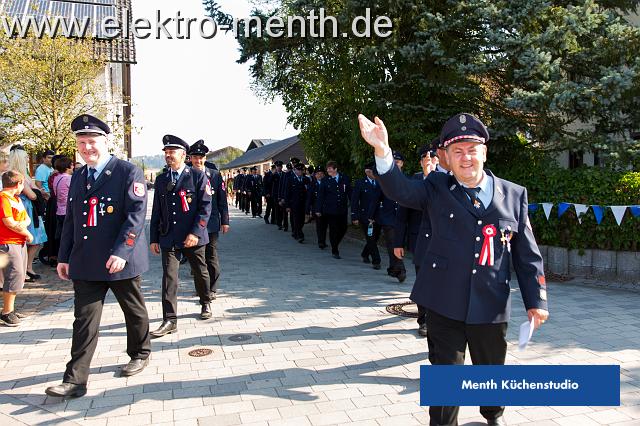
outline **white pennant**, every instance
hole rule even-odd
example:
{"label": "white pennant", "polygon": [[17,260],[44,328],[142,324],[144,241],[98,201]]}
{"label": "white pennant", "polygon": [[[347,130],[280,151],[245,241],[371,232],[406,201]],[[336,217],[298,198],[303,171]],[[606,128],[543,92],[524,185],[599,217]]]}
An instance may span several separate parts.
{"label": "white pennant", "polygon": [[549,219],[551,210],[553,206],[553,203],[542,203],[543,209],[545,213],[547,220]]}
{"label": "white pennant", "polygon": [[627,208],[627,206],[609,206],[611,209],[615,217],[616,221],[619,227],[621,224],[622,220]]}
{"label": "white pennant", "polygon": [[586,213],[588,209],[588,206],[584,204],[574,204],[575,209],[578,220],[581,225],[581,215]]}

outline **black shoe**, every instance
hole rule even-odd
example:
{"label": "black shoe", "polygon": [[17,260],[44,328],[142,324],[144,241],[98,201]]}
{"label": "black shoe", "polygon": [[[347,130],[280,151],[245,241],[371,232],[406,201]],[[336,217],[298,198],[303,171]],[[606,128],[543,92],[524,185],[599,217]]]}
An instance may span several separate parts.
{"label": "black shoe", "polygon": [[45,393],[50,396],[57,397],[67,398],[80,397],[86,394],[87,390],[86,385],[80,385],[68,383],[62,383],[61,385],[57,385],[46,388]]}
{"label": "black shoe", "polygon": [[368,264],[370,264],[371,263],[368,257],[362,257],[362,259],[363,263]]}
{"label": "black shoe", "polygon": [[305,243],[304,242],[304,238],[300,238],[299,240],[298,238],[298,242],[301,244]]}
{"label": "black shoe", "polygon": [[394,277],[396,277],[398,275],[398,271],[395,271],[389,268],[387,268],[387,272],[389,276]]}
{"label": "black shoe", "polygon": [[270,224],[269,220],[266,218],[264,218],[265,224]]}
{"label": "black shoe", "polygon": [[121,376],[124,377],[132,376],[141,372],[142,372],[149,362],[149,358],[145,359],[131,359],[129,363],[122,367],[121,372]]}
{"label": "black shoe", "polygon": [[405,271],[400,271],[396,276],[396,277],[400,283],[404,282],[405,281],[407,276]]}
{"label": "black shoe", "polygon": [[288,232],[288,227],[284,227],[283,230],[284,232]]}
{"label": "black shoe", "polygon": [[427,328],[426,323],[424,323],[420,325],[418,329],[418,334],[421,336],[426,337],[427,335]]}
{"label": "black shoe", "polygon": [[13,312],[10,312],[6,314],[0,314],[0,320],[4,322],[5,325],[11,327],[15,327],[19,326],[20,322],[20,320],[17,315]]}
{"label": "black shoe", "polygon": [[333,253],[332,256],[335,259],[341,259],[340,255],[337,253]]}
{"label": "black shoe", "polygon": [[204,320],[205,319],[210,319],[212,316],[212,311],[210,303],[207,303],[202,305],[200,317]]}
{"label": "black shoe", "polygon": [[487,421],[487,425],[490,426],[507,426],[507,423],[503,416],[501,416],[494,419],[488,419]]}
{"label": "black shoe", "polygon": [[26,273],[30,279],[37,280],[41,278],[41,275],[36,273],[31,273],[27,271]]}
{"label": "black shoe", "polygon": [[161,337],[167,334],[171,334],[177,332],[177,323],[170,321],[166,320],[168,321],[163,321],[159,328],[157,330],[150,332],[150,335],[155,338],[160,337]]}
{"label": "black shoe", "polygon": [[283,229],[282,226],[278,226],[278,230],[282,230]]}
{"label": "black shoe", "polygon": [[319,248],[323,250],[327,247],[327,245],[323,243],[322,243],[318,245]]}
{"label": "black shoe", "polygon": [[373,269],[378,270],[382,269],[381,268],[381,265],[379,264],[373,264]]}
{"label": "black shoe", "polygon": [[32,283],[36,282],[36,280],[32,278],[27,278],[23,281],[26,283]]}

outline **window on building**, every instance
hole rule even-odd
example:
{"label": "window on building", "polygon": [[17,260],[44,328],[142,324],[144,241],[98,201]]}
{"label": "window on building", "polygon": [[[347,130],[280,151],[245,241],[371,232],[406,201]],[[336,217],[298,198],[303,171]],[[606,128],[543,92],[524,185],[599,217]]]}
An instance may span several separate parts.
{"label": "window on building", "polygon": [[569,154],[569,169],[574,169],[579,167],[583,165],[584,164],[583,155],[584,155],[583,151],[570,151]]}

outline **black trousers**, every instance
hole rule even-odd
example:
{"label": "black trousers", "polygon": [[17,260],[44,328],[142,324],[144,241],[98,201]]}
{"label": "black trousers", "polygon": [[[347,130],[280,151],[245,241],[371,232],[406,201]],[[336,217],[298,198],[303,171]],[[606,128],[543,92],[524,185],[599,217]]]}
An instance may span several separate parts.
{"label": "black trousers", "polygon": [[390,225],[382,225],[381,227],[384,234],[385,239],[385,243],[388,255],[389,261],[389,271],[396,273],[406,272],[406,269],[403,260],[396,257],[394,253],[394,244],[395,228]]}
{"label": "black trousers", "polygon": [[328,226],[327,221],[325,216],[315,216],[314,220],[315,220],[316,231],[318,244],[320,246],[326,246],[326,238],[327,230]]}
{"label": "black trousers", "polygon": [[371,258],[372,264],[377,265],[381,264],[381,259],[377,243],[379,239],[381,231],[381,227],[377,223],[373,223],[373,232],[372,236],[368,236],[368,222],[360,221],[360,227],[366,239],[366,243],[361,253],[361,257],[366,258]]}
{"label": "black trousers", "polygon": [[288,229],[289,225],[288,214],[285,207],[281,206],[279,202],[275,202],[276,222],[278,226],[284,228],[284,229]]}
{"label": "black trousers", "polygon": [[299,240],[304,238],[303,230],[305,218],[304,204],[296,208],[291,208],[291,217],[292,233],[294,237]]}
{"label": "black trousers", "polygon": [[275,220],[275,213],[273,204],[273,200],[271,196],[267,197],[265,197],[266,203],[266,208],[264,217],[265,221],[269,222],[272,224],[276,223]]}
{"label": "black trousers", "polygon": [[209,233],[209,243],[205,247],[205,254],[207,269],[209,277],[209,289],[211,293],[216,293],[218,286],[218,281],[220,274],[220,268],[218,255],[217,250],[217,244],[219,233]]}
{"label": "black trousers", "polygon": [[[426,318],[428,332],[427,336],[429,351],[429,361],[434,365],[464,365],[466,348],[468,344],[473,365],[503,365],[506,357],[506,339],[507,323],[485,324],[470,324],[445,317],[429,309]],[[459,407],[455,406],[431,406],[429,410],[431,426],[456,426]],[[482,416],[489,420],[502,416],[505,407],[489,406],[484,406],[479,408]]]}
{"label": "black trousers", "polygon": [[[417,305],[418,313],[417,322],[419,325],[426,324],[427,308],[419,304],[415,304]],[[417,278],[420,269],[420,265],[413,265],[415,266],[415,270],[416,276]]]}
{"label": "black trousers", "polygon": [[74,317],[71,353],[71,359],[67,364],[63,382],[83,385],[87,383],[88,379],[91,361],[97,346],[100,322],[105,298],[109,288],[113,292],[124,314],[127,333],[127,354],[133,359],[148,359],[151,349],[149,330],[149,319],[140,285],[142,279],[138,276],[130,279],[114,281],[94,281],[74,280]]}
{"label": "black trousers", "polygon": [[250,199],[251,199],[251,212],[253,217],[255,217],[262,214],[262,197],[257,195],[252,195]]}
{"label": "black trousers", "polygon": [[347,231],[347,214],[346,212],[342,214],[327,214],[326,218],[329,231],[329,236],[331,248],[333,254],[339,254],[339,245]]}
{"label": "black trousers", "polygon": [[180,252],[183,256],[187,258],[193,272],[195,287],[202,305],[210,303],[210,281],[206,261],[206,245],[181,249],[168,249],[162,248],[162,264],[163,268],[162,289],[163,320],[177,322],[177,304],[179,261],[176,255]]}
{"label": "black trousers", "polygon": [[241,196],[241,192],[237,191],[235,193],[235,207],[238,208],[239,206]]}

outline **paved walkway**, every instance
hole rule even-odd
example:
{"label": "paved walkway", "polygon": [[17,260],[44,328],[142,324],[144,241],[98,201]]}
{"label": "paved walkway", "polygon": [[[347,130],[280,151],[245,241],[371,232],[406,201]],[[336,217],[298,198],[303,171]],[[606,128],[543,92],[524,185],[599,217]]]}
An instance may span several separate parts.
{"label": "paved walkway", "polygon": [[[220,238],[220,250],[223,267],[221,296],[214,303],[214,319],[202,322],[188,269],[181,269],[179,333],[153,341],[152,363],[142,374],[128,378],[118,378],[119,367],[128,361],[123,316],[112,295],[108,299],[103,313],[100,342],[93,361],[88,396],[67,401],[44,396],[44,388],[61,380],[71,343],[72,299],[44,308],[27,318],[19,328],[0,327],[0,424],[68,424],[109,425],[115,424],[256,425],[395,425],[428,424],[427,410],[418,405],[419,365],[426,362],[426,340],[417,336],[415,320],[387,314],[385,305],[406,299],[414,278],[412,272],[404,285],[360,262],[358,244],[347,242],[341,252],[343,260],[335,260],[312,244],[312,229],[305,230],[309,242],[301,246],[287,234],[257,219],[248,218],[233,208],[231,233]],[[577,283],[550,284],[551,320],[535,334],[533,344],[524,352],[517,352],[516,330],[525,315],[518,290],[514,292],[514,313],[509,332],[508,363],[539,364],[621,364],[622,407],[508,407],[505,415],[510,424],[555,425],[640,424],[640,306],[637,293],[581,286]],[[161,318],[160,287],[161,269],[158,257],[153,257],[152,270],[144,276],[144,286],[153,329]],[[483,424],[476,407],[461,408],[460,424]],[[212,348],[212,355],[197,358],[187,355],[195,348]]]}

